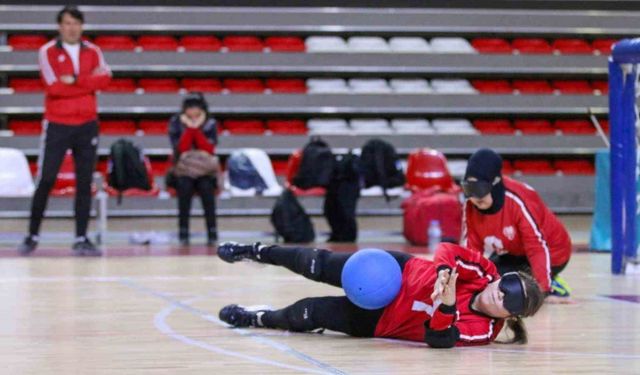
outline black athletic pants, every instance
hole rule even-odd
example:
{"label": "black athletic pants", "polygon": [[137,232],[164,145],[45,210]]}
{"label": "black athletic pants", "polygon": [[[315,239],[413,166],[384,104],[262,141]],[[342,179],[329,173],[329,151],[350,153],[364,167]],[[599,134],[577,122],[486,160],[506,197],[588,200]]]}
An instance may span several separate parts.
{"label": "black athletic pants", "polygon": [[[495,264],[500,275],[510,272],[521,271],[532,275],[531,267],[526,256],[516,256],[508,254],[499,255],[495,252],[488,258]],[[566,266],[568,262],[561,265],[551,267],[551,276],[554,277],[560,273]]]}
{"label": "black athletic pants", "polygon": [[[321,328],[325,328],[358,337],[372,337],[384,309],[366,310],[355,305],[345,296],[339,297],[313,297],[303,299],[283,309],[269,312],[262,315],[261,322],[266,328],[274,328],[292,331],[309,331]],[[305,248],[288,248],[276,246],[272,246],[261,250],[261,262],[283,266],[294,272],[312,280],[326,283],[341,288],[341,274],[345,263],[352,254],[348,253],[334,253],[328,250]],[[403,269],[406,263],[412,256],[404,253],[389,251]]]}
{"label": "black athletic pants", "polygon": [[95,169],[98,140],[98,124],[96,120],[77,126],[66,125],[49,122],[45,122],[44,136],[43,140],[44,150],[39,156],[39,171],[37,187],[32,202],[29,229],[29,234],[38,235],[50,192],[55,184],[59,170],[66,153],[70,149],[73,154],[75,166],[76,184],[75,209],[76,237],[86,236],[88,226],[91,204],[91,190],[92,176]]}
{"label": "black athletic pants", "polygon": [[209,176],[205,176],[197,178],[192,178],[184,176],[177,178],[177,188],[179,212],[179,231],[181,236],[188,236],[189,230],[189,220],[193,195],[197,192],[200,197],[205,215],[207,233],[211,240],[211,235],[217,235],[216,220],[215,194],[216,184],[216,178]]}

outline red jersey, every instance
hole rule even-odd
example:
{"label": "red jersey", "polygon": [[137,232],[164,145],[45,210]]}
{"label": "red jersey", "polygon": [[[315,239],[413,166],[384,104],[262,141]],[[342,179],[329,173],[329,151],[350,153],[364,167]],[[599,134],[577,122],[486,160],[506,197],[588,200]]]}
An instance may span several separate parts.
{"label": "red jersey", "polygon": [[571,241],[568,233],[564,226],[548,208],[534,189],[523,183],[504,177],[505,193],[504,205],[500,211],[494,214],[482,214],[468,199],[465,205],[463,235],[466,235],[466,247],[482,252],[496,252],[500,254],[509,254],[517,256],[526,256],[531,267],[533,275],[543,292],[549,292],[551,284],[551,267],[564,264],[570,259],[572,247]]}
{"label": "red jersey", "polygon": [[[72,59],[63,47],[60,40],[54,39],[41,47],[39,51],[39,64],[41,77],[45,87],[45,120],[65,125],[79,125],[97,119],[97,102],[95,92],[106,87],[111,80],[111,72],[98,46],[86,41],[82,41],[80,46],[78,75],[75,74]],[[72,85],[62,83],[59,78],[64,75],[75,76],[76,80]],[[99,74],[93,74],[98,67],[103,71]]]}
{"label": "red jersey", "polygon": [[[487,284],[500,278],[494,265],[479,253],[454,244],[442,243],[438,248],[433,261],[417,258],[410,259],[404,267],[400,292],[390,305],[386,307],[376,327],[375,336],[396,338],[417,341],[425,341],[426,323],[432,330],[441,331],[454,326],[461,332],[456,346],[488,344],[496,338],[504,323],[502,319],[492,318],[471,309],[471,304],[476,295],[486,288]],[[456,286],[456,307],[449,313],[445,313],[438,308],[441,304],[440,300],[432,301],[431,297],[437,277],[438,270],[443,268],[457,269],[459,274]]]}

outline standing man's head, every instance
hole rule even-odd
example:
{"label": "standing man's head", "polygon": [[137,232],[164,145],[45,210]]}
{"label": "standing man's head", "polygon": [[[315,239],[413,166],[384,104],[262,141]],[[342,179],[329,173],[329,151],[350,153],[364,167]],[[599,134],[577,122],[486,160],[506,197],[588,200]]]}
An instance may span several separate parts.
{"label": "standing man's head", "polygon": [[69,44],[75,44],[80,42],[83,30],[84,14],[74,6],[65,6],[57,15],[57,22],[59,26],[59,34],[62,41]]}
{"label": "standing man's head", "polygon": [[465,195],[474,205],[480,212],[489,214],[498,212],[503,207],[505,191],[501,173],[502,165],[502,158],[494,151],[490,149],[478,149],[469,159],[462,185]]}

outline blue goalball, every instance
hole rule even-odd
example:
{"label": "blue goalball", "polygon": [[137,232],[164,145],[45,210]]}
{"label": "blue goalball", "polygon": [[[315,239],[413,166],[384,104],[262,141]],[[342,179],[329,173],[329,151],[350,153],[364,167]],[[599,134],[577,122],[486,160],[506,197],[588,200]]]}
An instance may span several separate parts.
{"label": "blue goalball", "polygon": [[385,307],[395,298],[400,290],[402,281],[402,272],[399,264],[387,251],[371,248],[369,249],[361,249],[351,256],[346,262],[341,275],[342,286],[351,302],[364,309],[373,310]]}

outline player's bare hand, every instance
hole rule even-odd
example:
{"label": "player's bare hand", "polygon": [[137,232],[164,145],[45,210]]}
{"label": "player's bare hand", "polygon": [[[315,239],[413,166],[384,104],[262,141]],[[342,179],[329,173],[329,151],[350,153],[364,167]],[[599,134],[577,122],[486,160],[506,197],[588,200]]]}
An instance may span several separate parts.
{"label": "player's bare hand", "polygon": [[451,273],[445,285],[440,297],[443,304],[451,306],[455,305],[456,301],[456,284],[458,276],[457,270],[455,268]]}
{"label": "player's bare hand", "polygon": [[75,77],[72,75],[64,75],[60,76],[60,81],[65,84],[70,85],[75,83]]}
{"label": "player's bare hand", "polygon": [[435,301],[442,293],[450,277],[450,270],[448,269],[443,269],[438,272],[438,275],[436,281],[434,285],[434,289],[431,295],[432,302],[433,301]]}

